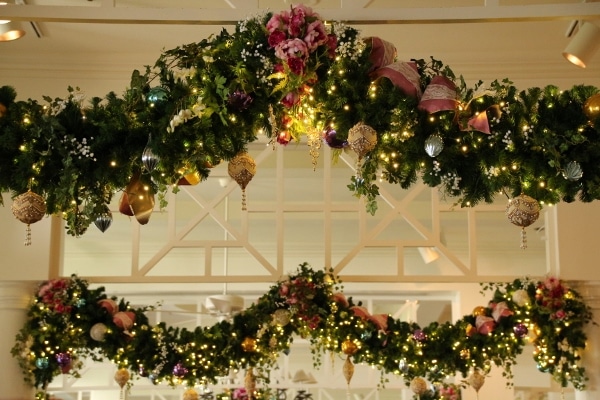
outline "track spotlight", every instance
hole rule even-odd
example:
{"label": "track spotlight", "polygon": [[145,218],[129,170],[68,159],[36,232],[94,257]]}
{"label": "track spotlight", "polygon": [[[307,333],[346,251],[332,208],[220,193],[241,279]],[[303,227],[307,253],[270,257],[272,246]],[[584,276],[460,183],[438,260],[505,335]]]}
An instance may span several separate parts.
{"label": "track spotlight", "polygon": [[11,21],[0,21],[0,42],[12,41],[20,38],[26,34],[19,22]]}
{"label": "track spotlight", "polygon": [[418,247],[418,250],[425,264],[428,264],[432,262],[437,260],[440,256],[439,252],[433,247]]}
{"label": "track spotlight", "polygon": [[562,54],[571,63],[582,68],[586,68],[586,65],[600,46],[600,27],[593,23],[589,22],[585,22],[579,25],[581,26]]}

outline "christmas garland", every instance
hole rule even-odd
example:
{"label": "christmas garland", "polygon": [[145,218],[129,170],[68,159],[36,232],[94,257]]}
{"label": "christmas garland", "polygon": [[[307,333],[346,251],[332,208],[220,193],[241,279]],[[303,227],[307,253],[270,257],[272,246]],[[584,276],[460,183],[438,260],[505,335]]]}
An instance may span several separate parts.
{"label": "christmas garland", "polygon": [[[63,215],[70,235],[82,235],[92,222],[105,230],[112,217],[107,207],[115,193],[123,191],[120,210],[147,224],[156,195],[182,184],[192,184],[208,177],[211,168],[221,162],[235,160],[261,132],[281,145],[307,137],[314,158],[322,141],[338,151],[352,149],[359,159],[357,172],[348,186],[355,195],[366,199],[369,212],[376,212],[377,178],[407,188],[419,179],[453,197],[464,207],[491,201],[499,192],[511,197],[524,194],[543,205],[578,199],[586,202],[600,199],[600,90],[593,86],[578,86],[562,91],[554,86],[518,90],[508,79],[468,87],[462,78],[437,59],[398,61],[392,44],[378,38],[362,38],[357,30],[335,22],[326,26],[310,8],[298,4],[278,14],[266,13],[237,23],[234,34],[224,31],[207,39],[163,52],[154,65],[132,73],[131,83],[121,96],[111,93],[85,101],[78,88],[69,88],[68,98],[47,99],[44,105],[34,100],[16,101],[16,91],[9,86],[0,87],[0,190],[17,194],[36,193],[45,202],[45,208],[35,207],[34,217],[15,213],[23,222],[32,223],[46,213]],[[252,176],[252,161],[246,157],[235,177],[244,189]],[[18,210],[41,200],[30,195],[19,201]]]}
{"label": "christmas garland", "polygon": [[553,277],[539,282],[527,279],[518,279],[509,283],[484,284],[482,292],[492,291],[488,305],[475,307],[472,314],[463,317],[454,323],[432,323],[425,327],[395,319],[388,315],[371,315],[366,308],[341,292],[341,282],[329,271],[313,270],[304,262],[295,273],[283,278],[253,304],[230,320],[192,330],[168,326],[164,323],[152,326],[145,313],[154,307],[132,308],[126,300],[108,296],[102,287],[91,289],[86,281],[76,276],[42,282],[35,291],[25,326],[18,333],[12,352],[21,366],[26,382],[41,390],[39,396],[44,398],[47,385],[60,373],[76,376],[85,359],[97,360],[108,359],[119,367],[115,379],[123,386],[129,383],[130,376],[145,377],[155,384],[165,382],[171,385],[206,385],[228,375],[230,369],[247,371],[245,389],[255,398],[267,398],[269,379],[268,372],[282,352],[287,353],[294,338],[299,336],[309,340],[319,366],[318,355],[329,351],[347,356],[343,374],[350,385],[354,362],[371,365],[383,372],[401,376],[422,399],[441,394],[431,393],[425,379],[436,384],[436,391],[452,393],[452,387],[443,384],[447,377],[463,376],[462,386],[470,385],[477,390],[483,385],[485,374],[492,365],[500,366],[509,380],[512,376],[511,369],[526,343],[531,342],[535,348],[534,357],[539,370],[550,374],[563,388],[570,384],[577,389],[583,389],[587,378],[580,362],[586,339],[583,327],[592,320],[591,311],[577,292]]}

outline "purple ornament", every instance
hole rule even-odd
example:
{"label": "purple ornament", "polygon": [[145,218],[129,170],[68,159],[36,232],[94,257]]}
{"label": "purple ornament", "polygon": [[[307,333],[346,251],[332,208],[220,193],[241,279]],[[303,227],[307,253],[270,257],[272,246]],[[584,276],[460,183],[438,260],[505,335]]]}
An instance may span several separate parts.
{"label": "purple ornament", "polygon": [[55,356],[59,367],[63,368],[69,366],[71,362],[71,357],[69,353],[57,353]]}
{"label": "purple ornament", "polygon": [[426,339],[427,341],[427,336],[425,332],[424,332],[420,329],[416,329],[413,333],[413,339],[418,342],[424,342]]}
{"label": "purple ornament", "polygon": [[243,111],[249,108],[253,100],[253,98],[248,94],[244,92],[237,90],[228,96],[228,104],[235,110],[239,111]]}
{"label": "purple ornament", "polygon": [[179,362],[174,366],[173,371],[173,375],[179,378],[181,378],[185,376],[188,372],[188,369],[180,362]]}
{"label": "purple ornament", "polygon": [[323,137],[326,143],[329,147],[334,148],[341,149],[347,146],[348,144],[347,140],[342,140],[337,138],[337,132],[333,129],[330,127],[323,132]]}
{"label": "purple ornament", "polygon": [[525,337],[528,333],[528,329],[526,325],[522,323],[517,323],[513,328],[513,330],[516,336],[520,338],[521,338]]}

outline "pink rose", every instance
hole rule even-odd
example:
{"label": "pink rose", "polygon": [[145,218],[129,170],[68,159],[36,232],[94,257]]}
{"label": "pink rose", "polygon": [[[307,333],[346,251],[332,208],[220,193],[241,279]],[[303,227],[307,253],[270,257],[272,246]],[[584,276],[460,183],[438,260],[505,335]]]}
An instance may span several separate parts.
{"label": "pink rose", "polygon": [[308,54],[308,49],[305,42],[300,39],[290,39],[280,42],[275,48],[275,55],[282,60],[286,60],[291,57],[298,57],[305,58]]}
{"label": "pink rose", "polygon": [[304,39],[310,51],[314,50],[319,46],[327,42],[328,38],[325,32],[325,28],[322,22],[317,20],[308,25]]}
{"label": "pink rose", "polygon": [[563,319],[567,316],[566,315],[565,311],[561,309],[561,310],[556,311],[553,316],[554,316],[554,319]]}
{"label": "pink rose", "polygon": [[279,289],[279,295],[285,297],[289,292],[289,288],[286,284],[282,284]]}
{"label": "pink rose", "polygon": [[285,107],[290,108],[299,103],[300,99],[299,93],[295,92],[288,92],[284,97],[281,101],[281,102]]}
{"label": "pink rose", "polygon": [[283,41],[287,39],[287,35],[282,31],[277,30],[271,33],[268,38],[268,42],[270,47],[275,47],[281,43]]}
{"label": "pink rose", "polygon": [[302,31],[302,27],[305,25],[306,9],[304,6],[299,5],[293,9],[290,18],[288,27],[288,31],[291,36],[296,37],[300,35]]}
{"label": "pink rose", "polygon": [[267,30],[271,33],[276,30],[280,30],[284,31],[287,30],[287,24],[288,26],[290,16],[288,11],[284,11],[278,14],[274,14],[268,22],[266,26]]}
{"label": "pink rose", "polygon": [[291,57],[287,59],[287,64],[289,68],[294,74],[299,75],[303,75],[305,64],[303,59],[298,57]]}

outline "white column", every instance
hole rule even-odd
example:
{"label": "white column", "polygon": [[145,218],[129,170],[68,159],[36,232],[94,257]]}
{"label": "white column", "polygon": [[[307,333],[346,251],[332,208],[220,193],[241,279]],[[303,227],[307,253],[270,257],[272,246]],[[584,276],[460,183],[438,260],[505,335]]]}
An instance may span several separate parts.
{"label": "white column", "polygon": [[15,336],[23,325],[26,320],[26,311],[32,291],[32,284],[30,283],[12,281],[4,282],[0,281],[0,368],[2,372],[0,391],[0,400],[31,400],[34,396],[34,390],[26,385],[24,382],[23,376],[17,362],[10,352],[15,343]]}
{"label": "white column", "polygon": [[[586,385],[586,390],[582,391],[576,391],[575,400],[593,400],[600,399],[600,326],[591,324],[588,324],[586,328],[587,341],[585,350],[582,357],[582,361],[589,379]],[[600,281],[592,282],[580,282],[572,285],[582,296],[586,302],[592,309],[594,321],[600,324]]]}

